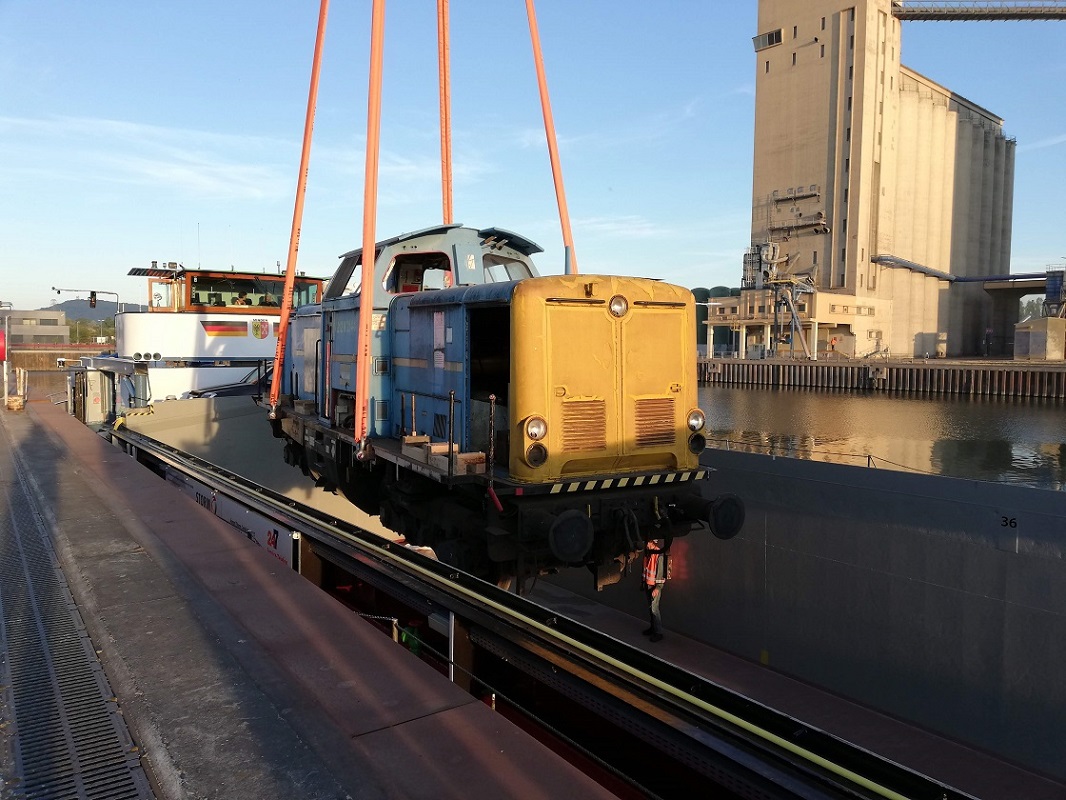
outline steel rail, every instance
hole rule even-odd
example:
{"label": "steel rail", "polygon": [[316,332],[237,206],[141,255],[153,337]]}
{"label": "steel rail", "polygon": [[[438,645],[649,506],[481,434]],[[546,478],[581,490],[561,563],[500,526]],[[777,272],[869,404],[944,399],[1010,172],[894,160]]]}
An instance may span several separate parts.
{"label": "steel rail", "polygon": [[221,468],[129,430],[109,432],[111,436],[265,514],[280,514],[289,527],[326,545],[356,548],[362,560],[371,559],[387,571],[420,581],[437,596],[460,602],[468,610],[467,617],[490,616],[494,622],[535,637],[539,645],[621,682],[663,710],[663,699],[673,708],[763,751],[762,755],[796,769],[808,768],[807,777],[825,784],[828,776],[875,796],[897,800],[972,800],[972,796],[868,751],[698,675],[686,671],[527,600],[374,534],[301,504]]}

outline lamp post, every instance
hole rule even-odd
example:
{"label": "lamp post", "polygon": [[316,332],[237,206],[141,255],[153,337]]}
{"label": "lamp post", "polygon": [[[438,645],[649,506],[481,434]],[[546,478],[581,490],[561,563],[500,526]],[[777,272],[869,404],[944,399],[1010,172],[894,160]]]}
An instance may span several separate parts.
{"label": "lamp post", "polygon": [[116,313],[123,311],[118,293],[103,290],[73,289],[58,288],[53,286],[52,289],[58,295],[63,292],[76,293],[94,293],[100,295],[107,295],[115,297],[116,309]]}
{"label": "lamp post", "polygon": [[[116,307],[115,311],[116,315],[124,310],[118,294],[114,292],[103,290],[73,289],[61,288],[53,286],[52,289],[58,295],[63,292],[76,293],[90,293],[96,295],[103,295],[114,296]],[[100,337],[103,338],[103,320],[99,320],[100,324]]]}
{"label": "lamp post", "polygon": [[11,311],[13,308],[12,302],[0,301],[0,309],[6,308],[8,312],[4,317],[4,337],[5,357],[3,363],[3,383],[4,409],[7,409],[9,380],[9,362],[8,351],[10,350],[9,321]]}

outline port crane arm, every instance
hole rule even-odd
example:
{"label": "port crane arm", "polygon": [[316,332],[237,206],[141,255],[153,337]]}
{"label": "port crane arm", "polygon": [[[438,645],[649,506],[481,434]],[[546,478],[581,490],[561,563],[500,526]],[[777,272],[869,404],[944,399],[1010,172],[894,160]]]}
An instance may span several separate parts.
{"label": "port crane arm", "polygon": [[1066,3],[1061,0],[896,0],[892,5],[892,15],[898,19],[914,21],[1011,20],[1066,20]]}

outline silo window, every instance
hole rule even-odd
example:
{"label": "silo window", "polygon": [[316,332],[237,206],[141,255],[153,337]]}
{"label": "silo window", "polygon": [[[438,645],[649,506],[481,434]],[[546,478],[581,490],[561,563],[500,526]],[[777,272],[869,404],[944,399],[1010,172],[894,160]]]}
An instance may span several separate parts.
{"label": "silo window", "polygon": [[757,52],[768,47],[782,43],[782,30],[778,29],[757,36],[753,38],[753,43],[755,51]]}

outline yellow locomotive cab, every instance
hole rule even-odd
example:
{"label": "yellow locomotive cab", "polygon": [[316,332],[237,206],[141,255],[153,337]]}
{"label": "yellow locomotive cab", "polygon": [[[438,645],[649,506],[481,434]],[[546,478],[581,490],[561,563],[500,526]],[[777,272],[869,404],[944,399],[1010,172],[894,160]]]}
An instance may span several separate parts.
{"label": "yellow locomotive cab", "polygon": [[694,469],[702,446],[703,415],[697,407],[694,299],[689,289],[641,278],[578,275],[536,278],[517,284],[512,301],[511,334],[512,343],[509,465],[512,478],[525,482],[545,482],[581,476]]}

